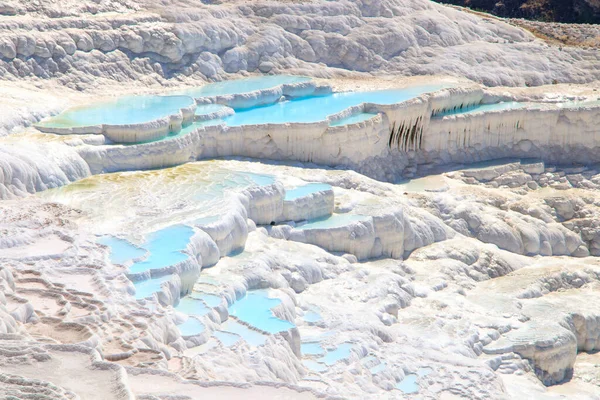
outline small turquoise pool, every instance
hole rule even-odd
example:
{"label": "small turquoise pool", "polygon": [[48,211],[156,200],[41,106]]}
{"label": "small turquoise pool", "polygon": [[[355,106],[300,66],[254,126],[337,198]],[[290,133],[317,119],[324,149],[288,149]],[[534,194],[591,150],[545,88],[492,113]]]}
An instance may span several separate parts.
{"label": "small turquoise pool", "polygon": [[267,89],[285,84],[293,84],[311,81],[309,77],[286,75],[267,75],[262,76],[211,83],[200,87],[185,90],[180,93],[197,98],[246,93],[259,90]]}
{"label": "small turquoise pool", "polygon": [[143,257],[147,252],[143,249],[138,247],[126,240],[107,235],[108,236],[103,236],[97,239],[97,242],[109,247],[110,253],[110,259],[113,264],[124,264],[129,261]]}
{"label": "small turquoise pool", "polygon": [[194,99],[188,96],[131,96],[119,98],[115,100],[97,103],[79,107],[71,108],[56,116],[47,119],[39,123],[39,127],[60,128],[83,127],[107,124],[112,125],[138,124],[152,121],[167,116],[175,114],[182,109],[196,104]]}
{"label": "small turquoise pool", "polygon": [[499,102],[501,103],[489,104],[480,104],[464,108],[460,110],[450,110],[436,115],[436,117],[439,117],[451,115],[470,114],[480,112],[498,111],[516,109],[523,108],[527,104],[516,102]]}
{"label": "small turquoise pool", "polygon": [[306,343],[302,343],[301,346],[301,351],[303,355],[323,355],[325,352],[320,343],[316,342],[308,342]]}
{"label": "small turquoise pool", "polygon": [[191,227],[182,225],[176,225],[161,230],[151,234],[148,241],[143,247],[147,249],[150,254],[146,260],[134,263],[129,269],[129,273],[139,273],[154,269],[159,269],[176,264],[187,259],[189,256],[181,252],[185,250],[190,239],[193,235],[194,231]]}
{"label": "small turquoise pool", "polygon": [[267,106],[257,107],[237,111],[234,115],[224,118],[225,122],[230,126],[238,126],[252,124],[309,123],[327,120],[328,116],[342,111],[350,107],[366,103],[372,103],[385,105],[399,103],[429,92],[433,92],[450,86],[446,85],[428,85],[397,89],[362,92],[349,92],[337,93],[321,96],[305,97],[272,104]]}
{"label": "small turquoise pool", "polygon": [[372,113],[358,113],[341,119],[330,123],[330,126],[334,127],[336,126],[340,126],[357,123],[365,121],[370,119],[376,116],[378,114]]}
{"label": "small turquoise pool", "polygon": [[312,323],[318,322],[318,321],[322,320],[322,319],[321,315],[317,312],[313,311],[309,311],[305,312],[302,318],[305,322]]}
{"label": "small turquoise pool", "polygon": [[292,189],[286,190],[285,200],[287,201],[296,199],[307,196],[313,193],[323,191],[327,191],[332,190],[331,185],[320,183],[311,183],[306,185],[300,186]]}
{"label": "small turquoise pool", "polygon": [[204,325],[198,320],[191,317],[181,324],[177,325],[178,329],[179,329],[182,336],[193,336],[202,333],[205,329]]}
{"label": "small turquoise pool", "polygon": [[431,368],[420,368],[416,374],[407,374],[403,380],[397,383],[396,388],[400,390],[406,394],[411,394],[419,392],[419,384],[417,383],[418,379],[426,376],[433,371]]}
{"label": "small turquoise pool", "polygon": [[323,372],[327,370],[327,367],[323,364],[313,360],[303,360],[302,362],[304,366],[311,370],[315,372]]}
{"label": "small turquoise pool", "polygon": [[355,222],[364,221],[368,220],[370,217],[362,215],[352,214],[332,214],[331,216],[312,220],[309,221],[305,224],[298,226],[297,225],[297,229],[307,230],[308,229],[326,229],[337,228],[348,225]]}
{"label": "small turquoise pool", "polygon": [[239,322],[232,319],[229,319],[222,325],[221,330],[228,333],[232,333],[241,337],[244,341],[253,346],[261,346],[265,344],[267,337],[263,334],[252,329],[244,325]]}
{"label": "small turquoise pool", "polygon": [[215,331],[214,333],[213,331],[213,336],[217,338],[224,346],[229,347],[230,347],[237,343],[241,338],[237,335],[229,332],[219,331]]}
{"label": "small turquoise pool", "polygon": [[191,316],[204,316],[211,310],[204,302],[199,299],[188,296],[181,298],[179,304],[174,308],[178,311]]}
{"label": "small turquoise pool", "polygon": [[333,350],[329,351],[321,358],[316,361],[323,363],[329,366],[331,366],[340,361],[349,358],[351,354],[352,344],[350,343],[343,343],[339,345]]}
{"label": "small turquoise pool", "polygon": [[147,298],[151,296],[155,293],[161,291],[161,285],[171,279],[173,275],[166,275],[155,279],[151,279],[137,282],[134,282],[136,292],[135,299],[143,299]]}
{"label": "small turquoise pool", "polygon": [[235,316],[240,320],[248,324],[261,330],[272,334],[285,331],[296,326],[285,320],[275,317],[271,309],[281,303],[280,299],[269,297],[267,290],[255,290],[247,293],[245,297],[232,304],[229,308],[229,314]]}
{"label": "small turquoise pool", "polygon": [[212,294],[196,292],[192,292],[188,297],[193,298],[191,299],[202,300],[209,307],[213,308],[218,306],[221,304],[222,300],[221,296],[216,295]]}

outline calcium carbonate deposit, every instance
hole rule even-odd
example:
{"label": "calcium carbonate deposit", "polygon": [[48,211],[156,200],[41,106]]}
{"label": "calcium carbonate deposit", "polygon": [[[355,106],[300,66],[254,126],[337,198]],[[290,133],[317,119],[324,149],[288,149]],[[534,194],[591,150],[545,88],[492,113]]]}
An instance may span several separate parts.
{"label": "calcium carbonate deposit", "polygon": [[600,399],[600,105],[600,54],[596,48],[557,46],[503,20],[423,0],[257,1],[145,0],[0,1],[0,399],[483,399]]}

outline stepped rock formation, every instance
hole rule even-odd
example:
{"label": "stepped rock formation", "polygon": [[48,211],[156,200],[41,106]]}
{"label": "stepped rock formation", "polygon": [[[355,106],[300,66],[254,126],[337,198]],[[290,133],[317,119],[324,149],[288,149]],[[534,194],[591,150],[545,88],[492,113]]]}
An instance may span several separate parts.
{"label": "stepped rock formation", "polygon": [[[589,45],[596,28],[499,20],[425,0],[257,1],[143,0],[78,0],[30,1],[4,0],[0,8],[0,398],[35,399],[491,399],[599,399],[600,376],[596,368],[600,346],[600,216],[599,55]],[[570,39],[546,42],[516,25],[525,25],[545,37],[568,30]]]}

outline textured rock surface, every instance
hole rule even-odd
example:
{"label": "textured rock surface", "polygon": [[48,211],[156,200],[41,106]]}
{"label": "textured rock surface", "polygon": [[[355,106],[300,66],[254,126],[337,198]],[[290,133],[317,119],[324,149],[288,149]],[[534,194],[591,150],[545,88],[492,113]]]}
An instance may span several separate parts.
{"label": "textured rock surface", "polygon": [[593,50],[551,47],[534,38],[530,33],[497,20],[485,19],[424,0],[351,1],[298,3],[294,2],[228,2],[217,4],[183,1],[158,2],[137,0],[92,1],[80,2],[62,0],[58,2],[8,2],[0,19],[0,73],[8,79],[37,78],[52,78],[62,85],[79,89],[94,86],[106,79],[121,82],[137,82],[141,85],[216,78],[243,71],[292,71],[322,76],[345,73],[338,68],[359,72],[384,72],[404,75],[427,74],[455,74],[491,85],[536,85],[554,82],[585,82],[599,78],[593,64],[598,62],[597,52]]}

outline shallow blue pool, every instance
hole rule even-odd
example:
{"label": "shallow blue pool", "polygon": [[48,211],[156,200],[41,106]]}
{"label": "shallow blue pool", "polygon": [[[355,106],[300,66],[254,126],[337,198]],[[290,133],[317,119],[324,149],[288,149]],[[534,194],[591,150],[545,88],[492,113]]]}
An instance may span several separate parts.
{"label": "shallow blue pool", "polygon": [[306,343],[302,343],[301,346],[301,350],[302,354],[307,355],[321,355],[325,353],[325,351],[320,344],[321,343],[315,342],[310,342]]}
{"label": "shallow blue pool", "polygon": [[56,116],[43,121],[37,126],[63,128],[92,126],[105,124],[112,125],[137,124],[151,121],[177,113],[181,109],[195,104],[194,99],[188,96],[131,96],[119,98],[115,100],[97,103],[79,107],[71,108]]}
{"label": "shallow blue pool", "polygon": [[330,123],[330,126],[334,127],[337,126],[341,126],[365,121],[370,119],[377,115],[378,114],[372,113],[358,113],[341,119]]}
{"label": "shallow blue pool", "polygon": [[343,343],[338,345],[336,349],[329,351],[321,358],[317,360],[317,361],[325,364],[329,366],[333,365],[341,360],[349,358],[351,354],[352,344],[350,343]]}
{"label": "shallow blue pool", "polygon": [[205,329],[204,325],[198,320],[194,318],[188,318],[184,323],[177,325],[178,329],[179,329],[182,336],[190,336],[197,335],[203,332]]}
{"label": "shallow blue pool", "polygon": [[136,291],[135,299],[143,299],[151,296],[155,293],[160,291],[162,283],[169,281],[172,277],[172,275],[166,275],[158,278],[143,281],[135,282],[134,283]]}
{"label": "shallow blue pool", "polygon": [[203,86],[182,91],[181,93],[195,98],[244,93],[271,88],[284,84],[292,84],[306,82],[312,79],[308,77],[285,75],[268,75],[262,76],[211,83]]}
{"label": "shallow blue pool", "polygon": [[198,299],[204,301],[205,304],[209,307],[213,308],[218,306],[221,304],[222,300],[221,296],[216,295],[212,294],[196,292],[193,292],[188,296],[194,299]]}
{"label": "shallow blue pool", "polygon": [[185,250],[190,239],[193,235],[194,231],[191,227],[182,225],[176,225],[158,231],[151,234],[148,241],[143,247],[151,253],[146,260],[134,263],[129,270],[130,273],[137,273],[144,272],[148,270],[164,268],[178,263],[187,259],[189,256],[181,252]]}
{"label": "shallow blue pool", "polygon": [[110,251],[110,259],[113,264],[123,264],[129,261],[143,257],[147,252],[143,249],[138,247],[126,240],[117,238],[113,236],[107,235],[108,236],[103,236],[97,239],[97,242],[109,247]]}
{"label": "shallow blue pool", "polygon": [[302,319],[307,322],[310,323],[314,323],[319,321],[323,318],[321,316],[318,312],[312,311],[308,311],[303,315]]}
{"label": "shallow blue pool", "polygon": [[204,316],[211,310],[204,302],[199,299],[188,296],[183,298],[182,297],[179,303],[175,308],[178,311],[191,316]]}
{"label": "shallow blue pool", "polygon": [[230,333],[231,332],[218,331],[214,331],[213,334],[216,338],[220,340],[223,345],[227,347],[230,347],[237,343],[240,339],[238,335]]}
{"label": "shallow blue pool", "polygon": [[315,372],[323,372],[327,370],[327,367],[323,364],[313,360],[303,360],[303,365],[311,370]]}
{"label": "shallow blue pool", "polygon": [[221,329],[222,331],[235,334],[241,337],[244,341],[253,346],[261,346],[265,344],[267,337],[263,334],[254,330],[253,330],[237,321],[229,319],[222,325]]}
{"label": "shallow blue pool", "polygon": [[331,185],[320,183],[311,183],[306,185],[300,186],[292,189],[286,190],[285,200],[294,200],[303,197],[316,192],[332,190]]}
{"label": "shallow blue pool", "polygon": [[465,107],[460,110],[451,110],[435,115],[438,117],[446,116],[450,115],[469,114],[480,112],[498,111],[516,109],[522,108],[527,104],[516,102],[499,102],[501,103],[489,104],[482,104],[474,105],[469,107]]}
{"label": "shallow blue pool", "polygon": [[332,214],[331,216],[312,220],[305,224],[298,226],[297,229],[303,229],[301,230],[312,229],[327,229],[336,228],[348,225],[355,222],[368,220],[370,217],[362,215],[352,214]]}
{"label": "shallow blue pool", "polygon": [[235,316],[240,320],[245,322],[261,330],[272,334],[285,331],[296,326],[285,320],[275,317],[271,309],[281,303],[281,300],[276,298],[269,298],[267,290],[256,290],[248,292],[244,298],[238,300],[229,307],[229,314]]}
{"label": "shallow blue pool", "polygon": [[372,103],[385,105],[399,103],[429,92],[433,92],[449,86],[447,85],[429,85],[425,86],[418,86],[400,89],[394,89],[377,91],[336,93],[323,96],[317,96],[301,98],[260,107],[239,110],[233,115],[223,119],[230,126],[238,126],[252,124],[281,124],[290,122],[307,123],[327,120],[328,116],[342,111],[350,107],[365,103]]}
{"label": "shallow blue pool", "polygon": [[408,394],[417,393],[419,390],[419,385],[417,382],[418,378],[424,377],[433,371],[432,369],[427,367],[428,368],[420,368],[416,374],[407,374],[403,380],[397,383],[396,388],[402,391],[403,393]]}

